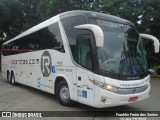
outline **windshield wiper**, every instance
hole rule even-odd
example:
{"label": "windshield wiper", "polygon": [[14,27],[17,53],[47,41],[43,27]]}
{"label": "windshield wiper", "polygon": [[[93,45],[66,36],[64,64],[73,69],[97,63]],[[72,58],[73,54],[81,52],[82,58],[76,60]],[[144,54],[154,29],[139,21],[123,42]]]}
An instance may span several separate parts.
{"label": "windshield wiper", "polygon": [[[130,58],[129,55],[130,57],[129,52],[130,51],[126,50],[126,49],[124,41],[123,40],[123,45],[124,55],[126,57],[122,57],[123,55],[121,55],[121,59],[122,58],[120,61],[122,60],[122,62],[120,62],[119,66],[118,75],[123,75],[121,74],[122,72],[120,69],[121,69],[121,65],[124,64],[126,65],[127,59],[129,56],[130,67],[132,67]],[[124,68],[125,68],[124,66],[123,71],[124,73]],[[131,70],[130,72],[132,72]],[[123,53],[123,52],[122,51],[122,53]]]}
{"label": "windshield wiper", "polygon": [[133,67],[135,66],[134,63],[134,58],[138,64],[139,65],[141,70],[142,70],[143,74],[145,74],[145,71],[137,58],[136,55],[134,55],[132,51],[130,49],[126,50],[124,42],[123,41],[123,46],[125,58],[124,56],[122,59],[124,61],[120,62],[119,66],[118,75],[123,75],[121,73],[123,72],[125,67],[124,66],[123,70],[121,70],[121,66],[122,64],[126,64],[127,60],[127,57],[129,59],[130,73],[133,73]]}
{"label": "windshield wiper", "polygon": [[[132,55],[133,56],[138,64],[140,67],[143,73],[144,75],[145,73],[145,72],[142,66],[138,60],[135,54],[134,57],[133,55],[133,54],[131,50],[129,50],[131,54],[131,57]],[[133,58],[132,59],[134,62]]]}

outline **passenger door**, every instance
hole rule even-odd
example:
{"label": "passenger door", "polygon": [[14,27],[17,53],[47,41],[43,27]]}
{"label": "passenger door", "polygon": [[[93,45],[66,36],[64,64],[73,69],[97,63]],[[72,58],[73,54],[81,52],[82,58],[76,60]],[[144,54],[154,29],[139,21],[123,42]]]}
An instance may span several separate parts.
{"label": "passenger door", "polygon": [[78,101],[85,104],[92,105],[94,104],[94,86],[92,82],[90,80],[92,79],[93,75],[92,68],[93,70],[92,59],[91,41],[91,32],[88,30],[78,30],[77,43],[77,62],[79,65],[77,67],[77,91]]}

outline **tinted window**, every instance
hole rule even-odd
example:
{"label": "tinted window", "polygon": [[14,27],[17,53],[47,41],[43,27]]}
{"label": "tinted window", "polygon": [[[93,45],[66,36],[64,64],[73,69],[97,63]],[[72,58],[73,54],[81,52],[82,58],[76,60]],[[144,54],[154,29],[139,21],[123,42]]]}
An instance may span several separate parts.
{"label": "tinted window", "polygon": [[44,40],[44,49],[53,49],[57,50],[61,52],[64,52],[64,49],[62,39],[60,32],[60,30],[58,24],[59,23],[56,23],[49,26],[50,27],[45,28],[44,33],[44,37],[45,35]]}
{"label": "tinted window", "polygon": [[86,24],[87,23],[85,17],[83,16],[74,16],[72,17],[67,18],[63,19],[62,18],[62,23],[65,31],[68,38],[72,54],[75,60],[76,43],[76,29],[74,27],[78,25]]}
{"label": "tinted window", "polygon": [[4,56],[9,55],[19,54],[22,53],[35,51],[39,50],[48,49],[53,49],[57,50],[61,52],[64,52],[64,49],[62,40],[58,23],[55,23],[51,25],[38,31],[23,37],[15,41],[9,43],[3,46],[2,51],[2,53]]}
{"label": "tinted window", "polygon": [[[80,30],[78,35],[77,38],[77,62],[84,67],[88,69],[92,70],[92,57],[91,46],[90,42],[91,40],[90,31],[84,30],[81,32]],[[83,33],[84,32],[86,33]]]}
{"label": "tinted window", "polygon": [[42,50],[43,48],[43,42],[44,44],[43,40],[44,34],[43,36],[44,29],[40,30],[27,36],[23,38],[22,37],[21,44],[22,48],[25,48],[31,51],[33,51]]}

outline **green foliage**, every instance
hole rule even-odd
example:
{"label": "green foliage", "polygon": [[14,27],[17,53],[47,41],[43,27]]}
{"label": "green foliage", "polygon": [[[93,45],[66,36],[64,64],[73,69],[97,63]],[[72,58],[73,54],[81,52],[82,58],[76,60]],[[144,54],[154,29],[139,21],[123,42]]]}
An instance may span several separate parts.
{"label": "green foliage", "polygon": [[48,9],[48,13],[47,13],[49,17],[53,17],[51,16],[58,14],[62,12],[70,10],[69,9],[69,5],[68,0],[50,0],[50,4]]}
{"label": "green foliage", "polygon": [[40,0],[19,0],[21,4],[20,6],[22,7],[22,12],[23,20],[22,24],[23,24],[21,31],[21,32],[24,31],[37,24],[41,21],[40,20],[39,16],[37,12],[37,7],[39,4]]}
{"label": "green foliage", "polygon": [[37,11],[39,18],[40,16],[40,21],[43,21],[47,19],[48,18],[48,14],[46,13],[48,13],[48,9],[46,9],[50,7],[50,0],[40,0],[39,4],[37,6]]}
{"label": "green foliage", "polygon": [[0,0],[0,17],[1,15],[0,20],[0,37],[1,39],[5,39],[13,37],[18,34],[21,29],[22,25],[22,15],[20,2],[17,0]]}
{"label": "green foliage", "polygon": [[[151,34],[155,36],[160,39],[160,21],[159,23],[160,17],[159,11],[160,5],[160,1],[158,0],[122,0],[103,0],[103,5],[102,10],[103,12],[118,16],[119,16],[133,22],[137,27],[140,32]],[[136,23],[139,21],[141,24]]]}

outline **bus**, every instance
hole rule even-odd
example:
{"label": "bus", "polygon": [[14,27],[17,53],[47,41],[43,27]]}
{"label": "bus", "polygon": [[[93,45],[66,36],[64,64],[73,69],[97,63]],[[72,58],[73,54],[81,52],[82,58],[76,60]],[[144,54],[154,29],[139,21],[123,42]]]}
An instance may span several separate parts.
{"label": "bus", "polygon": [[153,36],[145,34],[140,34],[133,23],[124,19],[114,16],[97,12],[78,10],[70,11],[59,14],[37,25],[24,32],[12,39],[6,42],[2,46],[2,76],[7,79],[10,84],[15,85],[18,83],[26,85],[55,95],[60,104],[66,106],[73,106],[77,102],[98,108],[123,105],[143,100],[149,98],[150,86],[150,76],[148,70],[146,52],[143,41],[147,39],[153,42],[155,52],[159,52],[159,40]]}

